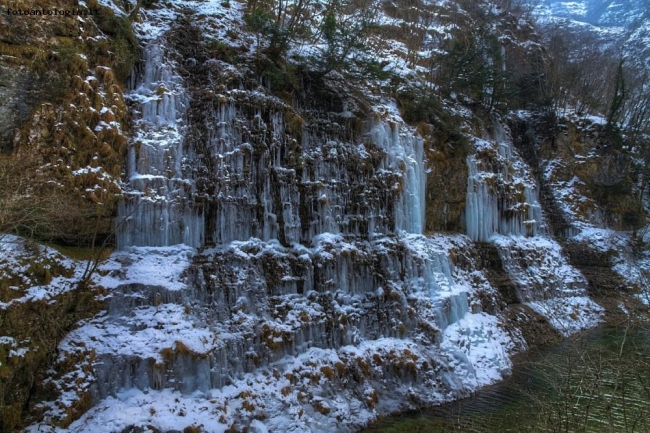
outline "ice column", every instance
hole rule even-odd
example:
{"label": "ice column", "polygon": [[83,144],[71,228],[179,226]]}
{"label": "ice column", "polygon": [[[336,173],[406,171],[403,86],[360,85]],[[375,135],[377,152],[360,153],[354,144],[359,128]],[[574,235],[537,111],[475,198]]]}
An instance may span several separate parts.
{"label": "ice column", "polygon": [[462,319],[469,310],[468,292],[458,290],[453,278],[453,266],[450,262],[448,255],[430,248],[425,247],[426,255],[424,259],[423,267],[422,271],[425,284],[431,298],[435,303],[437,311],[437,324],[442,330]]}
{"label": "ice column", "polygon": [[499,209],[496,196],[490,192],[489,180],[494,178],[494,173],[489,173],[479,172],[476,159],[472,156],[468,156],[467,161],[469,171],[467,195],[466,200],[466,221],[467,233],[470,238],[475,241],[486,241],[493,234],[497,232],[499,225]]}
{"label": "ice column", "polygon": [[399,125],[395,122],[385,122],[381,121],[374,124],[371,130],[371,139],[374,144],[382,148],[387,154],[385,163],[390,170],[398,170],[402,172],[402,192],[395,209],[396,230],[408,233],[422,234],[424,222],[424,214],[425,178],[423,158],[423,140],[408,131],[400,133]]}
{"label": "ice column", "polygon": [[483,169],[480,165],[481,161],[471,154],[466,160],[469,172],[466,201],[466,220],[467,234],[472,240],[484,242],[489,240],[491,236],[495,234],[525,236],[536,236],[540,230],[542,223],[542,214],[536,185],[528,175],[529,170],[525,164],[513,151],[511,143],[500,124],[496,121],[494,138],[496,139],[497,165],[490,170]]}
{"label": "ice column", "polygon": [[129,145],[126,170],[128,178],[124,201],[119,204],[116,231],[117,248],[132,246],[163,246],[183,243],[192,246],[201,246],[203,239],[203,216],[201,211],[193,206],[190,197],[193,190],[193,182],[182,175],[184,124],[183,119],[190,101],[183,87],[181,78],[175,74],[172,65],[164,60],[162,47],[156,43],[149,43],[144,50],[144,72],[137,79],[135,89],[125,96],[138,106],[140,118],[136,120],[137,133]]}

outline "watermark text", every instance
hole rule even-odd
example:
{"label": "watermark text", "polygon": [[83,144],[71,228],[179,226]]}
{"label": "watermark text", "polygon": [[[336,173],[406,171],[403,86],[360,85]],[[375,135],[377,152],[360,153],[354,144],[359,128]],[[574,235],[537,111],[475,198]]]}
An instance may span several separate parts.
{"label": "watermark text", "polygon": [[47,9],[16,9],[6,8],[6,15],[23,16],[94,16],[99,14],[99,9],[94,8],[84,9],[72,8],[74,9],[59,9],[55,8]]}

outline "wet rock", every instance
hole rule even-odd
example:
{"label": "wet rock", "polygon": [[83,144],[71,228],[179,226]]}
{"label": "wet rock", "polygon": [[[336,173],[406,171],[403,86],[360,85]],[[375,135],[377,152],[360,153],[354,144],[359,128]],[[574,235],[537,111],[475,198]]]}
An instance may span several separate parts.
{"label": "wet rock", "polygon": [[0,153],[10,153],[14,148],[14,139],[18,131],[28,119],[33,108],[38,104],[40,93],[38,81],[30,69],[24,66],[14,65],[3,59],[0,62]]}

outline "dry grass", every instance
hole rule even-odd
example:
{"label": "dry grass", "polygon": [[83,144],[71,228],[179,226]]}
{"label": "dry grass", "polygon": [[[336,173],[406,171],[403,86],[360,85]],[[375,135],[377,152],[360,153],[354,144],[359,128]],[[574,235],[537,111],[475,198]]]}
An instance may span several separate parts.
{"label": "dry grass", "polygon": [[328,366],[322,366],[320,369],[321,373],[329,380],[333,380],[336,376],[335,370]]}
{"label": "dry grass", "polygon": [[331,409],[327,407],[325,407],[321,401],[317,400],[312,404],[315,410],[324,415],[328,415],[331,411]]}

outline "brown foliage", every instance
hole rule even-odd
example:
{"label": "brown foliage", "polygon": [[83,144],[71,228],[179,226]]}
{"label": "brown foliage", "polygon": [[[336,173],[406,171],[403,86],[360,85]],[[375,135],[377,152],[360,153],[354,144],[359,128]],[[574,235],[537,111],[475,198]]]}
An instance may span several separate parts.
{"label": "brown foliage", "polygon": [[42,179],[36,165],[29,161],[0,155],[0,233],[13,233],[31,238],[67,242],[75,240],[85,240],[89,243],[96,232],[97,225],[110,223],[99,215],[91,204],[81,201],[53,182]]}

